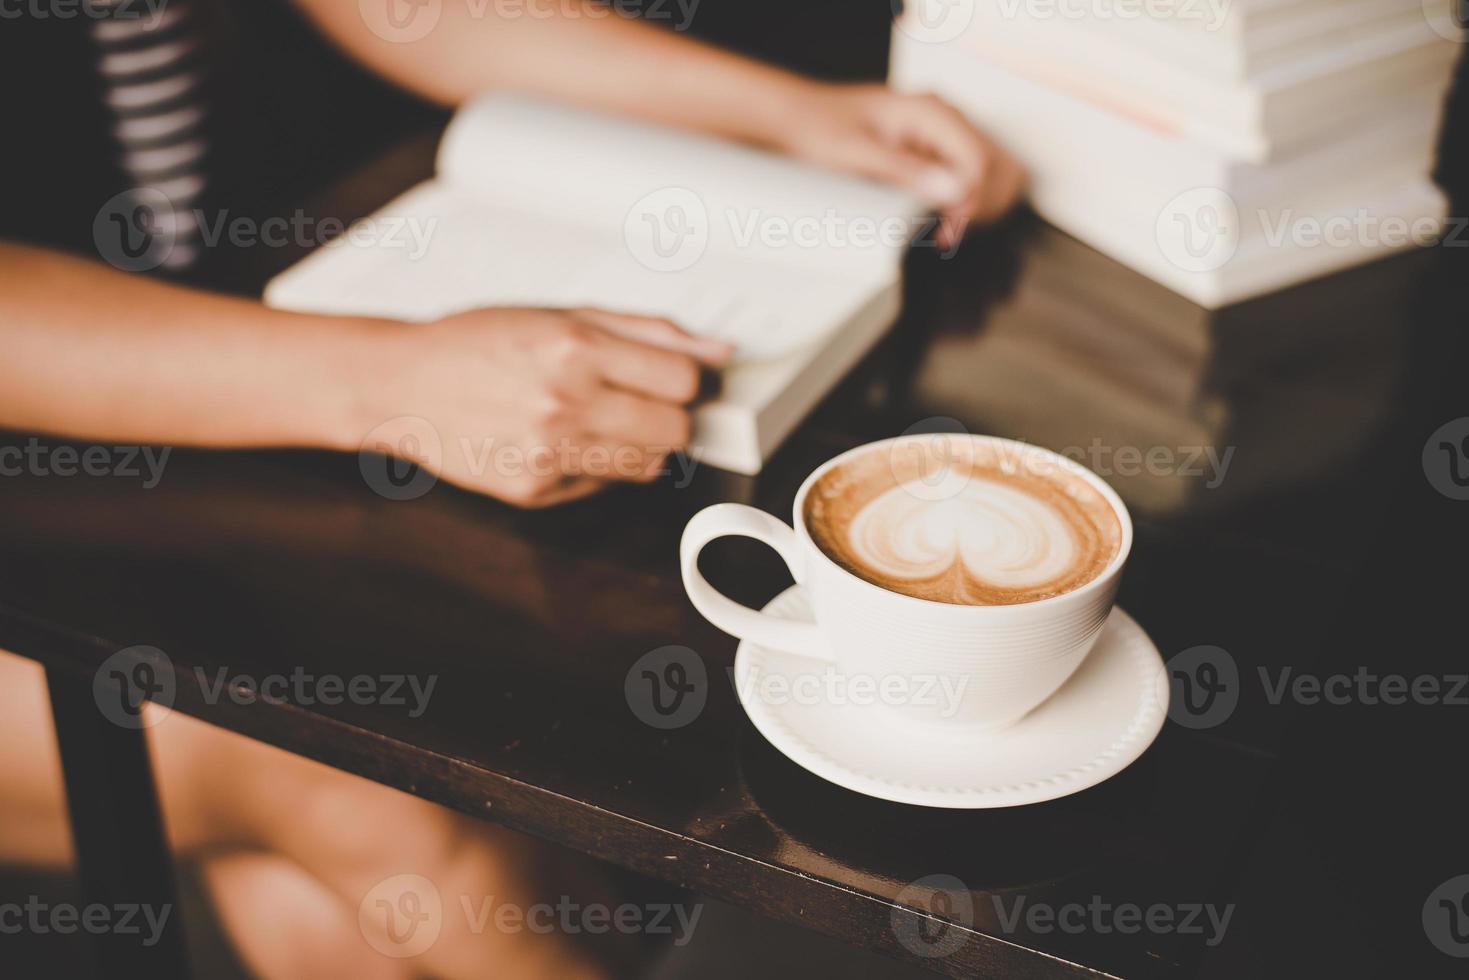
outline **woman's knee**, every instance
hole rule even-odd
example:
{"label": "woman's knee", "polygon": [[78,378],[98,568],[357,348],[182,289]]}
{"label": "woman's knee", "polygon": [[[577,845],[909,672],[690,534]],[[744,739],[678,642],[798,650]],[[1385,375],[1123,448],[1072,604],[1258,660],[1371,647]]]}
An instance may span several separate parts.
{"label": "woman's knee", "polygon": [[319,881],[286,857],[258,852],[234,852],[213,857],[204,864],[204,874],[222,920],[253,973],[263,978],[292,977],[351,977],[355,980],[407,980],[412,975],[404,964],[382,957],[366,942],[358,923],[357,913]]}
{"label": "woman's knee", "polygon": [[269,845],[321,873],[358,877],[363,875],[413,873],[436,878],[450,869],[473,865],[478,874],[494,876],[505,870],[497,856],[499,848],[483,846],[490,836],[501,832],[482,827],[446,808],[380,784],[295,756],[264,757],[253,764],[275,771],[269,775],[271,806],[257,813],[270,825],[259,828],[260,837]]}

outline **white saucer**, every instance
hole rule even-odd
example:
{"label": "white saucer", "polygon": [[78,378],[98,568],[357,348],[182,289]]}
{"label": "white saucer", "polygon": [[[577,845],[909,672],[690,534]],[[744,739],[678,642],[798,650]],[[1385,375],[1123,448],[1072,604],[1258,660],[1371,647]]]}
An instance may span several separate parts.
{"label": "white saucer", "polygon": [[[851,790],[890,801],[945,808],[989,808],[1019,806],[1067,796],[1106,781],[1136,760],[1156,738],[1166,718],[1169,690],[1164,664],[1155,645],[1131,616],[1114,607],[1094,650],[1060,690],[1016,724],[999,731],[977,731],[900,721],[888,706],[868,700],[761,695],[762,691],[796,690],[770,685],[773,677],[809,676],[836,669],[820,661],[740,642],[733,671],[737,694],[757,730],[785,756],[816,775]],[[812,614],[803,589],[794,585],[764,607],[769,614],[808,621]]]}

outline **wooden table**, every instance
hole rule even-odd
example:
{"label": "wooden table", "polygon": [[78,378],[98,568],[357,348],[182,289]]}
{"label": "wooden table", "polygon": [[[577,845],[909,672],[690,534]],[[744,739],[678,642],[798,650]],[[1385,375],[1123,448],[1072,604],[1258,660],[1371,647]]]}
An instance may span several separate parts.
{"label": "wooden table", "polygon": [[[302,755],[790,923],[956,977],[1190,976],[1232,947],[1195,931],[1039,928],[1006,920],[1018,901],[1048,907],[1229,905],[1269,841],[1283,791],[1279,776],[1293,716],[1248,682],[1258,668],[1336,662],[1343,610],[1402,581],[1354,528],[1391,507],[1411,521],[1435,521],[1450,502],[1425,482],[1418,454],[1456,380],[1438,354],[1454,321],[1433,299],[1449,284],[1440,253],[1408,255],[1210,315],[1025,215],[947,259],[914,254],[903,321],[753,479],[697,467],[690,482],[621,489],[551,512],[523,512],[440,485],[417,500],[389,501],[368,488],[352,455],[174,451],[160,481],[19,474],[0,481],[0,646],[43,661],[52,676],[82,854],[96,892],[145,898],[168,888],[139,738],[98,719],[91,697],[98,665],[122,648],[144,643],[164,651],[173,708]],[[728,680],[736,643],[697,616],[680,588],[675,547],[687,517],[712,501],[740,500],[785,516],[800,479],[823,459],[866,440],[954,423],[1071,452],[1106,474],[1133,510],[1138,539],[1119,599],[1169,657],[1202,644],[1225,648],[1247,683],[1228,720],[1202,728],[1172,721],[1143,758],[1111,782],[1063,800],[1011,810],[948,812],[884,803],[827,784],[783,759],[747,723]],[[210,696],[201,675],[414,675],[437,683],[420,718],[396,704],[247,704]],[[648,652],[672,643],[692,649],[707,669],[706,705],[690,724],[664,731],[642,722],[623,693],[628,670]],[[342,183],[320,212],[350,219],[426,175],[432,141],[426,137]],[[736,598],[759,605],[790,582],[775,557],[752,543],[725,539],[709,548],[709,575]],[[964,915],[908,887],[937,874],[959,879],[973,903]],[[1301,886],[1285,862],[1265,873],[1268,892]],[[959,937],[949,955],[931,956],[912,936]]]}

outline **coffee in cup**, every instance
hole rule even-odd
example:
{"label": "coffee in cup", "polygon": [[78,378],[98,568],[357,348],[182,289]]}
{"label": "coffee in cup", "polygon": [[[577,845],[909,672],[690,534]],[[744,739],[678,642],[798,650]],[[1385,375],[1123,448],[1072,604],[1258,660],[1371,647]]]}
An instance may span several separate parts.
{"label": "coffee in cup", "polygon": [[1034,456],[1012,450],[1003,442],[943,436],[862,451],[825,471],[804,494],[803,521],[818,549],[844,569],[878,587],[918,598],[954,604],[999,605],[1030,602],[1070,592],[1096,578],[1116,558],[1122,539],[1122,525],[1108,499],[1086,479],[1056,465],[1038,466]]}

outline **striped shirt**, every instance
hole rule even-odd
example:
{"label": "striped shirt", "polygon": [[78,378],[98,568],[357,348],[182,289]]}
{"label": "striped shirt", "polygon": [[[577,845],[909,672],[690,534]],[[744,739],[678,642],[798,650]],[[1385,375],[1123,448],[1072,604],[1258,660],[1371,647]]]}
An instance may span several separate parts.
{"label": "striped shirt", "polygon": [[202,131],[207,112],[203,96],[203,60],[189,0],[92,0],[96,8],[106,14],[90,23],[91,37],[97,51],[104,100],[112,120],[112,132],[118,147],[120,168],[131,183],[131,197],[146,207],[131,212],[143,226],[135,229],[162,245],[155,263],[171,273],[192,267],[200,256],[198,209],[207,186],[206,161],[209,145]]}

